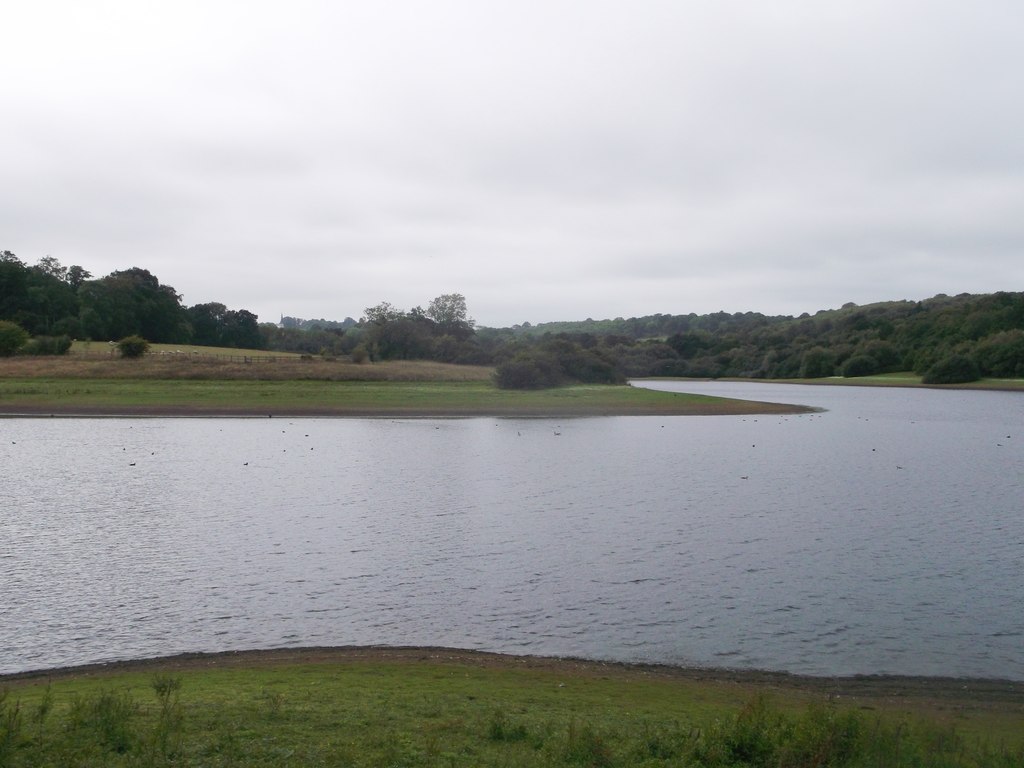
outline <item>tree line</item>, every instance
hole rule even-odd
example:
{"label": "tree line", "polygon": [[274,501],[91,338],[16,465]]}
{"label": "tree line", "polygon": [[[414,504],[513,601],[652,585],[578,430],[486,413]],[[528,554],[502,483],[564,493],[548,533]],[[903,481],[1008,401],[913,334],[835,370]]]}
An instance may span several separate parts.
{"label": "tree line", "polygon": [[[521,388],[553,386],[568,382],[615,383],[630,377],[759,378],[768,379],[852,377],[907,371],[919,374],[929,383],[952,383],[986,377],[1024,378],[1024,293],[999,292],[994,294],[949,296],[941,294],[927,300],[881,302],[863,306],[850,303],[841,308],[798,316],[767,316],[756,312],[648,316],[636,318],[530,326],[529,322],[507,328],[475,328],[470,321],[456,333],[419,308],[404,313],[386,303],[366,309],[364,318],[344,328],[313,328],[303,332],[334,354],[349,354],[358,359],[428,359],[495,366],[498,385]],[[461,320],[465,321],[463,297],[453,294],[460,300]]]}
{"label": "tree line", "polygon": [[135,335],[150,341],[297,352],[366,362],[406,359],[495,366],[498,386],[525,388],[554,386],[570,382],[616,383],[630,377],[781,378],[851,377],[910,370],[936,383],[972,380],[979,377],[1024,377],[1024,293],[939,295],[922,301],[890,301],[794,316],[768,316],[754,312],[648,316],[493,328],[478,327],[469,314],[463,294],[444,294],[406,312],[384,301],[342,321],[282,318],[280,323],[259,323],[253,313],[214,302],[185,307],[175,290],[137,266],[96,279],[80,265],[65,267],[50,256],[29,267],[7,250],[0,253],[0,322],[16,325],[24,336],[13,349],[41,353],[61,351],[61,339],[118,339]]}
{"label": "tree line", "polygon": [[191,344],[245,348],[260,348],[263,341],[256,315],[244,309],[232,310],[219,302],[184,306],[178,293],[144,268],[132,267],[94,280],[89,271],[78,265],[65,266],[49,255],[33,265],[26,265],[13,252],[0,250],[0,320],[17,325],[40,346],[47,348],[69,344],[71,339],[119,339],[135,335],[154,343]]}
{"label": "tree line", "polygon": [[517,326],[510,330],[516,337],[540,344],[551,338],[568,338],[615,361],[619,371],[627,377],[658,376],[706,378],[758,378],[767,379],[853,377],[907,371],[923,376],[926,383],[956,383],[984,377],[1024,378],[1024,293],[997,292],[993,294],[948,296],[943,294],[921,301],[890,301],[861,306],[850,303],[837,310],[822,310],[811,316],[766,316],[755,312],[649,316],[637,318],[559,324],[552,326]]}

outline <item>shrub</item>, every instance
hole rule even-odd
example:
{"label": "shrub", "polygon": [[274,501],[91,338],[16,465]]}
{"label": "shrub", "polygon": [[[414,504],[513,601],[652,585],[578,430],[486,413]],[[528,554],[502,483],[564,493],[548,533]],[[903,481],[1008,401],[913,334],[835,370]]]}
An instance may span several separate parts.
{"label": "shrub", "polygon": [[877,361],[872,356],[866,355],[855,355],[847,360],[842,366],[841,373],[843,377],[856,377],[873,375],[879,372],[880,367]]}
{"label": "shrub", "polygon": [[0,320],[0,357],[10,356],[16,353],[27,341],[29,337],[27,332],[19,325],[13,322]]}
{"label": "shrub", "polygon": [[138,358],[145,354],[149,347],[149,342],[137,335],[132,335],[122,339],[116,344],[123,358]]}
{"label": "shrub", "polygon": [[921,380],[926,384],[951,384],[971,382],[980,378],[979,369],[972,359],[964,355],[955,353],[943,358],[931,366]]}
{"label": "shrub", "polygon": [[565,375],[570,378],[583,383],[591,383],[614,384],[622,383],[626,380],[617,369],[614,363],[606,359],[596,352],[589,350],[578,349],[558,357],[558,362]]}
{"label": "shrub", "polygon": [[18,351],[21,355],[62,355],[67,353],[71,347],[72,343],[71,338],[65,335],[63,336],[38,336],[32,339]]}
{"label": "shrub", "polygon": [[505,711],[499,710],[494,712],[489,724],[487,733],[489,740],[499,742],[511,742],[525,740],[528,734],[525,725],[520,723],[512,724],[504,712]]}
{"label": "shrub", "polygon": [[519,357],[499,364],[496,368],[494,376],[496,386],[501,389],[540,389],[554,387],[560,383],[556,373],[536,359],[524,357]]}

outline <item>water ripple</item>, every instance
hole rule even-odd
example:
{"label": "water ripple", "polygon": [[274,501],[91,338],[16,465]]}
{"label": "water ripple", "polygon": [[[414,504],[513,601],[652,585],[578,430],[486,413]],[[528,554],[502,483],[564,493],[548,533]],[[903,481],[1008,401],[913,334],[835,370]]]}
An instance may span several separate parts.
{"label": "water ripple", "polygon": [[1024,440],[996,448],[991,435],[1024,422],[1022,398],[957,397],[956,408],[934,393],[851,393],[826,391],[828,413],[784,419],[583,419],[561,424],[560,441],[551,441],[549,421],[479,420],[392,423],[385,420],[297,420],[284,426],[253,420],[4,420],[0,467],[20,482],[5,486],[0,603],[0,672],[189,651],[314,644],[425,644],[628,660],[773,668],[815,674],[884,673],[1024,677],[1024,577],[1018,563],[1024,528],[1018,507]]}

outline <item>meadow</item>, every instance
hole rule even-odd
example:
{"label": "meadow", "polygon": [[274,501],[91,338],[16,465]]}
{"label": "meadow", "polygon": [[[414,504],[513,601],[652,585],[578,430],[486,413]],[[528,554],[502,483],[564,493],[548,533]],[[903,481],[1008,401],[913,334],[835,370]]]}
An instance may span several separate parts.
{"label": "meadow", "polygon": [[803,410],[797,407],[653,391],[621,385],[580,385],[541,390],[500,390],[493,384],[491,367],[456,365],[427,361],[388,361],[360,364],[317,357],[263,355],[242,350],[217,350],[160,345],[140,359],[119,359],[100,345],[100,352],[81,345],[64,357],[15,357],[0,361],[0,414],[334,416],[539,416],[658,415],[790,413]]}
{"label": "meadow", "polygon": [[838,766],[1018,766],[1024,764],[1023,690],[1012,684],[972,690],[953,681],[822,680],[517,657],[428,649],[340,649],[198,656],[0,680],[0,765],[153,766]]}

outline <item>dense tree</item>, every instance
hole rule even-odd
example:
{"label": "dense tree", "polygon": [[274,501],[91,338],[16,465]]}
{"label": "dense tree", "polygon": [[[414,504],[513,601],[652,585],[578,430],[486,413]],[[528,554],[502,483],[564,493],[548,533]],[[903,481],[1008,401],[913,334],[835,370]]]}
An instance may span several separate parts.
{"label": "dense tree", "polygon": [[57,260],[51,257],[44,257],[36,266],[28,267],[10,251],[3,251],[0,255],[0,318],[16,322],[32,334],[43,334],[73,332],[75,328],[78,304],[74,289],[65,281],[66,271]]}
{"label": "dense tree", "polygon": [[1013,377],[1024,377],[1024,330],[1016,329],[1001,331],[981,340],[975,348],[974,358],[982,375],[1008,378]]}
{"label": "dense tree", "polygon": [[190,336],[186,313],[180,303],[180,297],[170,285],[162,285],[148,270],[137,268],[114,272],[104,278],[85,282],[80,286],[81,320],[85,334],[94,339],[115,338],[138,335],[156,343],[187,343]]}
{"label": "dense tree", "polygon": [[384,301],[377,305],[364,309],[364,317],[362,322],[377,325],[383,325],[403,317],[405,313],[388,302]]}
{"label": "dense tree", "polygon": [[191,306],[185,312],[192,331],[191,340],[193,344],[209,346],[220,346],[221,329],[225,321],[225,317],[228,310],[224,304],[212,302]]}
{"label": "dense tree", "polygon": [[[359,325],[361,332],[358,345],[367,351],[371,359],[437,359],[452,362],[489,362],[485,355],[483,360],[470,342],[474,335],[473,321],[467,315],[465,298],[460,294],[447,294],[431,300],[427,311],[418,306],[405,313],[386,301],[365,309],[363,318]],[[351,334],[356,329],[350,329],[345,335]]]}
{"label": "dense tree", "polygon": [[870,355],[862,354],[848,358],[843,364],[841,368],[841,375],[848,378],[874,375],[878,373],[880,367],[876,359]]}
{"label": "dense tree", "polygon": [[0,319],[6,319],[12,321],[17,321],[28,307],[28,271],[22,263],[9,251],[2,251],[0,255]]}
{"label": "dense tree", "polygon": [[522,355],[510,360],[504,361],[496,366],[494,380],[497,387],[504,389],[543,389],[557,386],[563,382],[557,367],[551,361],[541,357],[533,357]]}
{"label": "dense tree", "polygon": [[27,342],[29,335],[22,327],[15,323],[10,321],[0,320],[0,357],[5,357],[13,355]]}
{"label": "dense tree", "polygon": [[836,361],[835,354],[831,351],[820,346],[816,346],[806,351],[803,355],[800,370],[800,378],[820,378],[834,375]]}
{"label": "dense tree", "polygon": [[452,294],[444,294],[433,299],[429,304],[425,314],[439,326],[440,334],[452,336],[459,340],[464,340],[472,336],[475,323],[468,315],[466,300],[462,294],[454,293]]}
{"label": "dense tree", "polygon": [[72,265],[67,269],[66,281],[76,291],[82,283],[91,278],[92,274],[79,265]]}
{"label": "dense tree", "polygon": [[228,310],[225,316],[221,337],[222,345],[228,347],[257,349],[261,347],[262,343],[257,315],[245,309]]}
{"label": "dense tree", "polygon": [[36,334],[76,332],[78,328],[77,319],[78,301],[75,290],[67,281],[67,270],[53,257],[46,257],[29,269],[28,284],[28,292],[31,315],[29,330]]}
{"label": "dense tree", "polygon": [[229,310],[224,304],[214,302],[190,307],[185,312],[191,328],[191,342],[198,345],[258,349],[264,347],[264,341],[260,332],[257,316],[246,310]]}

